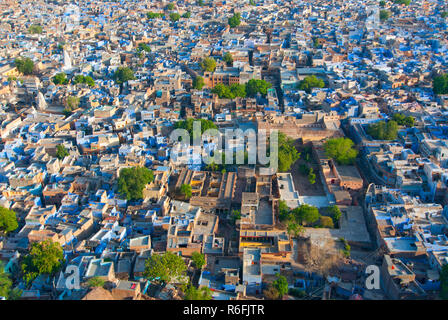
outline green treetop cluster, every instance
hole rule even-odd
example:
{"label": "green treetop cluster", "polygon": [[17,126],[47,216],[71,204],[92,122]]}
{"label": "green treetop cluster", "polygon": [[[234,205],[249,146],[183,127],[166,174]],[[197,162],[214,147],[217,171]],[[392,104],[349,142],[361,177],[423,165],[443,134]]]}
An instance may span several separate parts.
{"label": "green treetop cluster", "polygon": [[124,168],[120,170],[120,176],[118,180],[118,190],[121,194],[125,195],[127,200],[138,200],[143,198],[143,190],[146,185],[154,180],[153,172],[145,167],[134,167],[130,168]]}
{"label": "green treetop cluster", "polygon": [[230,27],[230,28],[234,28],[240,25],[241,21],[241,17],[240,13],[234,13],[234,15],[232,17],[228,18],[228,23]]}
{"label": "green treetop cluster", "polygon": [[57,73],[52,79],[53,83],[57,85],[64,85],[68,84],[69,80],[68,81],[67,77],[65,73]]}
{"label": "green treetop cluster", "polygon": [[305,79],[299,82],[297,87],[300,90],[306,91],[307,93],[311,93],[312,89],[315,88],[324,88],[325,86],[325,82],[321,79],[315,76],[316,75],[313,75],[305,77]]}
{"label": "green treetop cluster", "polygon": [[114,79],[116,83],[121,85],[122,84],[130,80],[134,80],[135,78],[133,70],[128,67],[119,67],[115,72],[113,76]]}
{"label": "green treetop cluster", "polygon": [[278,134],[278,170],[281,172],[285,172],[289,170],[294,162],[300,158],[300,154],[297,150],[294,145],[294,140],[288,137],[284,133],[280,132]]}
{"label": "green treetop cluster", "polygon": [[15,66],[17,67],[18,71],[25,75],[29,75],[32,74],[34,67],[34,62],[29,58],[18,58],[16,59],[15,60]]}
{"label": "green treetop cluster", "polygon": [[213,58],[209,57],[205,57],[201,62],[200,65],[203,71],[212,72],[214,72],[216,68],[216,62]]}
{"label": "green treetop cluster", "polygon": [[95,86],[95,82],[93,78],[91,76],[77,75],[73,78],[73,83],[76,84],[86,84],[90,87],[94,87]]}
{"label": "green treetop cluster", "polygon": [[338,163],[342,165],[347,165],[353,163],[359,151],[353,148],[354,144],[352,140],[348,138],[338,138],[330,139],[324,143],[324,148],[326,153],[329,157],[333,159]]}
{"label": "green treetop cluster", "polygon": [[397,138],[398,126],[397,122],[393,120],[387,121],[389,122],[382,121],[368,125],[367,132],[373,138],[377,140],[394,140]]}
{"label": "green treetop cluster", "polygon": [[395,113],[392,119],[399,125],[409,127],[413,127],[415,122],[415,121],[414,117],[410,116],[405,116],[400,113]]}
{"label": "green treetop cluster", "polygon": [[448,94],[448,74],[445,74],[440,76],[434,77],[433,82],[433,90],[435,94],[442,94],[440,95]]}
{"label": "green treetop cluster", "polygon": [[147,18],[151,20],[151,19],[162,18],[165,16],[164,13],[148,12],[147,14]]}
{"label": "green treetop cluster", "polygon": [[41,34],[43,31],[42,26],[34,24],[29,27],[28,32],[31,34]]}

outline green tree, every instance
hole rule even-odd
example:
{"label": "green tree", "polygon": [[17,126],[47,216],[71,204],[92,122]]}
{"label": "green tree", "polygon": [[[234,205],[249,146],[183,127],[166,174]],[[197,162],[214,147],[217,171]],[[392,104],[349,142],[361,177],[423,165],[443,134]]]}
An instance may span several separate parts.
{"label": "green tree", "polygon": [[441,17],[444,18],[448,17],[448,11],[445,11],[441,13]]}
{"label": "green tree", "polygon": [[146,260],[145,265],[145,270],[144,275],[148,280],[166,284],[171,282],[171,281],[184,275],[186,270],[186,265],[181,257],[171,252],[168,251],[162,254],[154,254]]}
{"label": "green tree", "polygon": [[169,16],[171,21],[173,22],[177,22],[180,18],[181,17],[179,13],[175,12],[172,13],[171,12]]}
{"label": "green tree", "polygon": [[231,214],[231,218],[233,223],[236,223],[237,220],[241,219],[241,212],[238,210],[232,210]]}
{"label": "green tree", "polygon": [[52,79],[53,83],[57,85],[64,85],[68,84],[68,80],[65,73],[57,73]]}
{"label": "green tree", "polygon": [[357,150],[353,148],[354,144],[353,141],[348,138],[336,138],[330,139],[324,143],[324,148],[326,153],[329,157],[333,159],[338,163],[342,165],[352,164],[357,156],[358,152]]}
{"label": "green tree", "polygon": [[204,87],[205,83],[203,77],[199,76],[198,76],[194,78],[193,83],[193,88],[197,90],[201,90]]}
{"label": "green tree", "polygon": [[31,34],[41,34],[43,31],[42,26],[35,24],[31,25],[28,29],[28,32]]}
{"label": "green tree", "polygon": [[189,19],[191,17],[191,13],[192,12],[188,11],[186,12],[181,16],[184,18]]}
{"label": "green tree", "polygon": [[92,288],[97,287],[104,287],[105,283],[105,282],[102,278],[96,277],[92,277],[87,281],[87,285]]}
{"label": "green tree", "polygon": [[10,279],[9,274],[4,271],[4,264],[1,260],[0,263],[0,297],[8,297],[11,291],[12,284],[12,280]]}
{"label": "green tree", "polygon": [[298,89],[301,90],[308,92],[306,93],[311,93],[312,89],[315,88],[324,88],[325,86],[325,82],[321,79],[315,76],[315,75],[305,77],[302,81],[300,81],[298,85]]}
{"label": "green tree", "polygon": [[148,44],[144,43],[139,43],[138,45],[138,49],[136,49],[140,52],[143,51],[149,53],[151,52],[151,50]]}
{"label": "green tree", "polygon": [[380,121],[376,123],[370,124],[367,129],[367,133],[373,138],[377,140],[395,140],[397,137],[398,129],[398,125],[396,121],[392,120],[391,120],[386,123],[385,121]]}
{"label": "green tree", "polygon": [[269,285],[268,288],[263,291],[263,293],[266,299],[269,300],[277,300],[280,298],[280,294],[278,290],[275,286],[271,285]]}
{"label": "green tree", "polygon": [[319,226],[323,228],[334,228],[334,223],[332,218],[327,216],[321,216],[319,219]]}
{"label": "green tree", "polygon": [[253,97],[258,93],[260,93],[265,96],[267,94],[267,90],[272,87],[272,84],[264,80],[252,79],[246,83],[246,92],[249,97]]}
{"label": "green tree", "polygon": [[211,300],[212,296],[211,290],[207,287],[202,287],[198,289],[195,287],[190,283],[186,288],[184,291],[184,300]]}
{"label": "green tree", "polygon": [[56,154],[57,158],[61,160],[65,158],[65,157],[69,155],[69,153],[68,151],[63,144],[60,144],[56,146]]}
{"label": "green tree", "polygon": [[198,0],[197,3],[198,6],[204,6],[204,1],[202,0]]}
{"label": "green tree", "polygon": [[126,82],[130,80],[134,80],[135,79],[134,72],[128,67],[119,67],[115,72],[113,76],[114,79],[116,83],[121,85]]}
{"label": "green tree", "polygon": [[40,242],[32,243],[28,255],[23,260],[21,267],[25,280],[28,284],[40,275],[53,275],[60,270],[64,259],[63,256],[63,249],[59,243],[48,240]]}
{"label": "green tree", "polygon": [[192,189],[191,185],[187,184],[182,184],[181,188],[180,189],[181,194],[187,199],[191,198],[192,194]]}
{"label": "green tree", "polygon": [[66,98],[65,105],[65,109],[69,110],[70,111],[74,110],[78,108],[80,103],[80,98],[75,96],[69,96]]}
{"label": "green tree", "polygon": [[440,76],[434,77],[433,82],[433,90],[435,94],[439,94],[441,95],[448,94],[448,73]]}
{"label": "green tree", "polygon": [[351,247],[348,243],[346,239],[341,237],[341,238],[338,239],[343,243],[344,247],[342,251],[343,255],[347,258],[351,257],[350,256],[351,251]]}
{"label": "green tree", "polygon": [[232,17],[228,18],[228,23],[230,27],[230,28],[234,28],[240,25],[241,21],[241,17],[240,13],[234,13],[234,15]]}
{"label": "green tree", "polygon": [[305,231],[304,227],[302,226],[293,219],[289,219],[287,222],[287,231],[290,236],[297,237],[301,234],[303,234]]}
{"label": "green tree", "polygon": [[223,56],[223,61],[229,66],[231,66],[233,63],[233,59],[232,55],[228,52],[226,52]]}
{"label": "green tree", "polygon": [[379,4],[381,7],[385,7],[386,3],[384,0],[381,0],[379,3]]}
{"label": "green tree", "polygon": [[164,14],[162,13],[149,12],[147,13],[147,17],[149,20],[153,19],[160,18],[164,17]]}
{"label": "green tree", "polygon": [[284,133],[280,132],[278,134],[278,170],[281,172],[285,172],[290,170],[292,164],[300,158],[300,155],[294,145],[294,140],[287,137]]}
{"label": "green tree", "polygon": [[86,84],[91,87],[93,87],[95,86],[95,82],[93,78],[89,76],[77,75],[73,78],[73,83],[76,84]]}
{"label": "green tree", "polygon": [[209,57],[205,57],[201,62],[200,65],[203,71],[211,72],[215,71],[216,67],[216,62],[213,58]]}
{"label": "green tree", "polygon": [[7,234],[17,229],[18,228],[18,224],[16,214],[13,210],[10,210],[4,207],[0,207],[0,233]]}
{"label": "green tree", "polygon": [[125,168],[121,169],[118,181],[118,190],[121,194],[125,195],[127,200],[138,200],[143,198],[143,190],[147,184],[153,181],[154,179],[153,171],[148,169],[145,167],[132,167],[130,168]]}
{"label": "green tree", "polygon": [[316,180],[316,176],[314,172],[313,173],[313,168],[310,168],[308,174],[308,179],[310,183],[311,184],[315,184]]}
{"label": "green tree", "polygon": [[410,4],[411,0],[394,0],[394,3],[403,5],[408,6]]}
{"label": "green tree", "polygon": [[233,96],[237,97],[241,97],[242,98],[246,97],[246,89],[245,85],[237,84],[232,84],[230,87],[230,92],[231,92]]}
{"label": "green tree", "polygon": [[313,224],[314,223],[319,220],[320,216],[320,214],[317,208],[313,206],[306,204],[304,204],[292,210],[293,214],[296,222],[302,225],[306,224],[307,225]]}
{"label": "green tree", "polygon": [[338,206],[334,205],[333,206],[327,207],[326,210],[329,216],[332,218],[333,222],[334,225],[338,225],[341,217],[342,213],[339,208]]}
{"label": "green tree", "polygon": [[18,58],[16,59],[15,60],[15,66],[17,67],[18,71],[25,75],[29,75],[33,73],[34,67],[34,62],[29,58]]}
{"label": "green tree", "polygon": [[249,0],[249,4],[253,6],[256,6],[256,4],[254,0]]}
{"label": "green tree", "polygon": [[415,122],[415,121],[414,117],[410,116],[404,116],[403,114],[399,113],[395,113],[392,118],[398,125],[409,127],[413,127]]}
{"label": "green tree", "polygon": [[278,204],[278,208],[279,220],[281,221],[285,221],[289,219],[290,215],[290,208],[287,206],[286,201],[282,200],[279,200]]}
{"label": "green tree", "polygon": [[440,298],[444,300],[448,300],[448,265],[446,264],[441,268],[440,275],[440,290],[439,294]]}
{"label": "green tree", "polygon": [[193,131],[193,126],[195,121],[196,121],[200,122],[201,130],[200,134],[203,134],[206,130],[211,129],[217,129],[216,125],[211,121],[210,120],[202,119],[196,120],[192,118],[189,118],[189,119],[176,122],[174,126],[175,129],[183,129],[187,130],[191,138],[196,138],[196,136],[194,132]]}
{"label": "green tree", "polygon": [[390,17],[390,12],[387,10],[380,10],[380,20],[383,22],[389,19]]}
{"label": "green tree", "polygon": [[174,10],[174,4],[172,3],[170,3],[166,5],[165,9],[168,11]]}
{"label": "green tree", "polygon": [[281,298],[286,294],[288,293],[288,283],[286,277],[277,274],[277,278],[273,283],[273,288],[274,286],[277,290],[279,294],[280,299]]}
{"label": "green tree", "polygon": [[204,254],[202,254],[198,252],[193,252],[192,255],[192,260],[195,266],[198,270],[201,270],[205,264],[206,262]]}

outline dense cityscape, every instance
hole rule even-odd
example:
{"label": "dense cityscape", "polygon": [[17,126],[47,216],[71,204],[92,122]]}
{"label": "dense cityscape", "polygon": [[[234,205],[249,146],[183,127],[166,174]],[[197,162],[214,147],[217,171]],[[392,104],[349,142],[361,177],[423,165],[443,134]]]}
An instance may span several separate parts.
{"label": "dense cityscape", "polygon": [[448,3],[444,0],[183,0],[177,1],[113,0],[1,0],[0,9],[0,300],[448,300]]}

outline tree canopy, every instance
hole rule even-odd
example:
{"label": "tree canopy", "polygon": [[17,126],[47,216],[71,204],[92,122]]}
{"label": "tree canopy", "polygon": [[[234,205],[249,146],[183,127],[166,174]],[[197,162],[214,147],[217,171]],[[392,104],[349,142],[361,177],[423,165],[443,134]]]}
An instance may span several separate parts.
{"label": "tree canopy", "polygon": [[254,79],[250,79],[246,84],[246,90],[247,96],[252,97],[253,97],[258,93],[260,93],[265,96],[267,94],[267,90],[272,87],[272,84],[264,80]]}
{"label": "tree canopy", "polygon": [[135,79],[134,72],[128,67],[119,67],[115,72],[113,76],[114,79],[116,83],[121,85],[122,84],[130,80],[134,80]]}
{"label": "tree canopy", "polygon": [[192,194],[192,189],[191,185],[187,184],[182,184],[180,189],[180,193],[187,199],[191,198]]}
{"label": "tree canopy", "polygon": [[277,290],[279,294],[280,298],[281,298],[286,294],[288,293],[288,283],[286,277],[285,277],[281,275],[277,274],[277,278],[273,283],[273,288],[274,286]]}
{"label": "tree canopy", "polygon": [[175,12],[172,13],[171,12],[169,16],[171,21],[176,22],[181,18],[179,17],[181,17],[179,13]]}
{"label": "tree canopy", "polygon": [[391,14],[390,13],[388,10],[380,10],[380,19],[381,21],[385,21],[389,19]]}
{"label": "tree canopy", "polygon": [[198,76],[194,78],[193,83],[193,88],[197,90],[201,90],[204,87],[205,83],[203,77],[199,76]]}
{"label": "tree canopy", "polygon": [[93,87],[95,86],[95,82],[93,78],[91,76],[77,75],[73,78],[73,83],[76,84],[86,84],[91,87]]}
{"label": "tree canopy", "polygon": [[56,155],[58,159],[62,160],[67,156],[70,154],[63,144],[60,144],[56,146]]}
{"label": "tree canopy", "polygon": [[234,15],[232,17],[228,18],[228,23],[230,27],[230,28],[234,28],[240,25],[241,21],[241,17],[240,13],[236,12],[238,13],[234,13]]}
{"label": "tree canopy", "polygon": [[203,71],[211,72],[215,71],[216,67],[216,62],[213,58],[209,57],[205,57],[201,62],[200,65]]}
{"label": "tree canopy", "polygon": [[226,52],[223,56],[223,61],[229,66],[231,66],[233,62],[233,58],[231,54],[228,52]]}
{"label": "tree canopy", "polygon": [[34,69],[34,62],[29,58],[18,58],[16,59],[15,60],[15,66],[17,67],[18,71],[25,75],[31,75]]}
{"label": "tree canopy", "polygon": [[206,262],[204,254],[202,254],[198,252],[193,252],[191,257],[194,264],[197,269],[201,270],[203,266],[204,266]]}
{"label": "tree canopy", "polygon": [[15,212],[4,207],[0,207],[0,232],[7,234],[17,229],[18,228],[18,224]]}
{"label": "tree canopy", "polygon": [[146,260],[145,265],[145,270],[144,274],[147,279],[153,281],[160,283],[169,283],[176,278],[183,276],[186,270],[186,266],[182,258],[169,251],[162,254],[154,254]]}
{"label": "tree canopy", "polygon": [[187,300],[211,300],[212,296],[211,290],[207,287],[202,287],[198,289],[190,283],[186,288],[184,291],[184,299]]}
{"label": "tree canopy", "polygon": [[442,74],[444,75],[434,77],[433,82],[433,90],[435,94],[442,94],[440,95],[448,94],[448,73],[446,74]]}
{"label": "tree canopy", "polygon": [[288,137],[284,133],[280,132],[278,134],[278,170],[281,172],[285,172],[289,170],[294,162],[300,158],[300,154],[297,150],[294,145],[294,140]]}
{"label": "tree canopy", "polygon": [[382,121],[375,123],[369,125],[367,129],[367,133],[373,138],[377,140],[393,140],[397,138],[398,129],[398,125],[396,121],[392,120],[388,121],[389,122]]}
{"label": "tree canopy", "polygon": [[125,195],[127,200],[138,200],[143,198],[143,190],[146,185],[154,180],[153,172],[145,167],[133,167],[129,168],[124,168],[120,170],[120,175],[118,181],[118,190],[121,194]]}
{"label": "tree canopy", "polygon": [[187,19],[191,17],[191,13],[192,12],[189,11],[185,12],[183,15],[182,13],[182,17]]}
{"label": "tree canopy", "polygon": [[63,260],[63,249],[59,243],[48,240],[44,240],[46,241],[32,243],[28,255],[24,259],[22,263],[22,271],[26,282],[29,283],[40,275],[54,275],[61,268]]}
{"label": "tree canopy", "polygon": [[413,127],[414,125],[415,120],[414,117],[410,116],[404,116],[403,114],[399,113],[395,113],[392,119],[399,125],[405,126],[408,127]]}
{"label": "tree canopy", "polygon": [[342,138],[336,138],[330,139],[324,143],[324,148],[326,153],[329,157],[333,159],[338,163],[342,165],[347,165],[353,163],[359,151],[353,148],[354,144],[352,140],[348,138],[340,137]]}
{"label": "tree canopy", "polygon": [[187,130],[190,136],[191,137],[195,138],[193,131],[194,122],[199,120],[201,127],[201,134],[203,134],[206,130],[211,129],[217,129],[216,125],[211,120],[203,119],[199,119],[187,118],[189,119],[179,121],[175,123],[174,128],[177,129],[183,129]]}
{"label": "tree canopy", "polygon": [[68,84],[68,80],[65,73],[62,72],[55,75],[52,79],[53,83],[57,85],[64,85]]}
{"label": "tree canopy", "polygon": [[311,93],[312,89],[315,88],[323,88],[325,87],[325,83],[322,79],[315,76],[315,75],[305,77],[302,81],[300,81],[298,85],[298,89],[301,90],[308,92],[306,93]]}
{"label": "tree canopy", "polygon": [[151,20],[151,19],[162,18],[164,17],[164,14],[162,13],[151,12],[147,12],[147,18]]}
{"label": "tree canopy", "polygon": [[28,32],[31,34],[40,34],[44,31],[43,30],[42,26],[35,24],[31,25],[28,29]]}
{"label": "tree canopy", "polygon": [[317,208],[313,206],[306,204],[304,204],[292,210],[292,213],[294,217],[296,222],[302,225],[307,224],[305,225],[310,225],[318,221],[320,217],[320,214]]}
{"label": "tree canopy", "polygon": [[440,272],[440,292],[439,294],[441,299],[446,300],[448,300],[448,266],[446,263],[442,268]]}

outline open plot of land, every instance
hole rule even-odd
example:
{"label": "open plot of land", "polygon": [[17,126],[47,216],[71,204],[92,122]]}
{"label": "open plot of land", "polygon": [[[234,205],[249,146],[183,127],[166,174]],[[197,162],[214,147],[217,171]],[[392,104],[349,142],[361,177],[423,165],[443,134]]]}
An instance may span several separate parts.
{"label": "open plot of land", "polygon": [[[310,160],[306,161],[303,157],[303,152],[304,148],[302,144],[296,141],[295,146],[300,153],[301,151],[301,158],[292,165],[290,171],[293,177],[294,184],[296,189],[301,196],[326,196],[326,194],[322,182],[319,178],[318,166],[312,156],[310,156]],[[307,176],[300,173],[299,167],[301,164],[305,164],[313,168],[316,177],[314,185],[310,183]]]}

